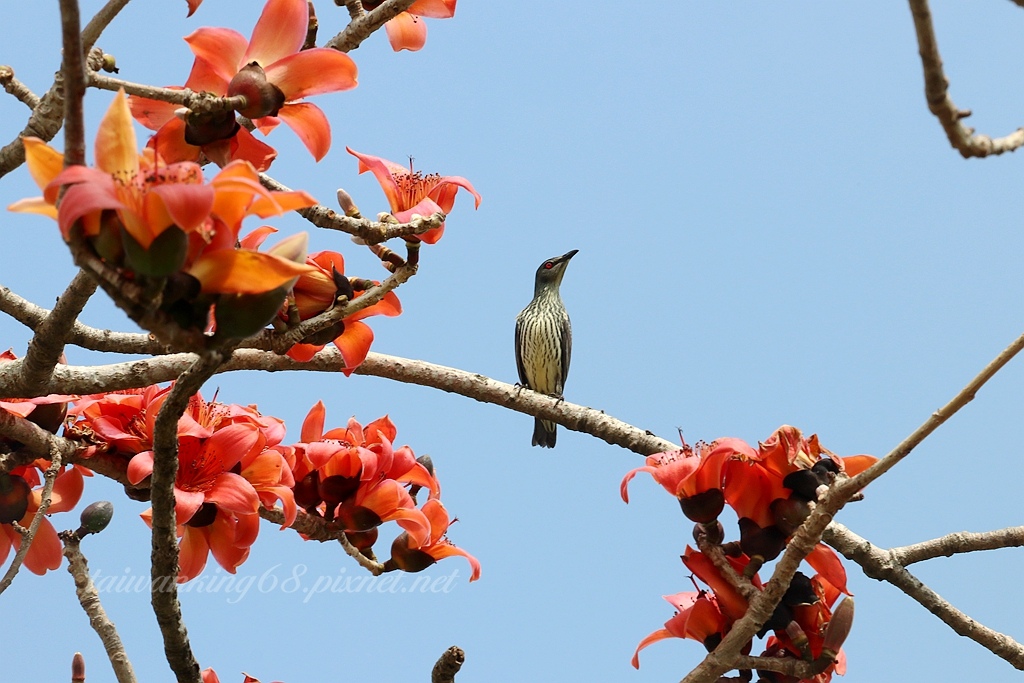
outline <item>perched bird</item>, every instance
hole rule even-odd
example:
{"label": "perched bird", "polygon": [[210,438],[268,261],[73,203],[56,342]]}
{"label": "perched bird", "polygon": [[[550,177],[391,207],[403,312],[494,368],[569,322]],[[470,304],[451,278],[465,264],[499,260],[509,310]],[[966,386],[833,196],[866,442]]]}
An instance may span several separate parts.
{"label": "perched bird", "polygon": [[[572,340],[570,320],[560,296],[559,290],[568,262],[579,250],[573,250],[563,255],[549,259],[542,263],[536,272],[534,298],[517,316],[515,338],[516,361],[521,385],[534,391],[561,399],[570,363]],[[535,420],[532,445],[553,448],[556,441],[556,423],[539,419]]]}

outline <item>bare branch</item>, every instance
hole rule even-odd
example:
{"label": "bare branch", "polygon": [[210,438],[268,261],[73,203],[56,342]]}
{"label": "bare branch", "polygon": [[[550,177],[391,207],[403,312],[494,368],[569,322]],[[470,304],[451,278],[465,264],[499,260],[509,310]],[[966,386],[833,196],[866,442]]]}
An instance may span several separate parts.
{"label": "bare branch", "polygon": [[226,360],[224,353],[215,350],[206,352],[192,363],[180,376],[161,407],[154,424],[154,462],[151,483],[152,516],[151,601],[163,638],[166,658],[179,683],[201,683],[200,670],[191,648],[177,595],[178,549],[176,530],[174,487],[178,466],[178,446],[177,431],[178,421],[186,408],[189,400]]}
{"label": "bare branch", "polygon": [[940,122],[951,144],[964,158],[988,156],[1011,152],[1024,145],[1024,128],[1019,128],[1014,132],[1004,137],[993,139],[987,135],[975,134],[974,129],[963,125],[962,120],[970,115],[970,110],[960,110],[948,95],[949,81],[944,72],[935,34],[928,0],[909,0],[924,74],[926,99],[930,110]]}
{"label": "bare branch", "polygon": [[[338,541],[349,556],[356,560],[358,564],[375,576],[382,574],[384,570],[384,565],[368,557],[357,548],[351,544],[343,530],[333,523],[298,509],[296,518],[290,527],[303,534],[311,540],[316,540],[321,542]],[[267,508],[261,505],[259,511],[261,517],[276,524],[283,525],[285,521],[283,510],[279,508]]]}
{"label": "bare branch", "polygon": [[1024,647],[1012,638],[982,625],[953,606],[919,580],[897,561],[892,552],[877,547],[839,523],[833,522],[826,531],[825,538],[827,542],[846,557],[862,567],[866,575],[872,578],[889,582],[918,602],[957,633],[978,643],[1019,670],[1024,670]]}
{"label": "bare branch", "polygon": [[123,89],[127,94],[180,105],[194,112],[207,113],[221,112],[245,107],[245,96],[219,97],[207,92],[195,92],[187,88],[179,89],[164,88],[140,84],[100,74],[93,71],[88,74],[88,84],[92,87],[115,92]]}
{"label": "bare branch", "polygon": [[77,0],[60,0],[60,7],[62,28],[64,91],[65,166],[85,164],[84,98],[85,90],[85,61],[81,37],[79,8]]}
{"label": "bare branch", "polygon": [[907,455],[930,434],[975,397],[977,391],[1024,347],[1024,334],[1015,340],[994,359],[952,399],[944,406],[936,411],[917,429],[880,461],[857,475],[838,484],[846,492],[854,493],[862,489],[894,466]]}
{"label": "bare branch", "polygon": [[87,560],[80,551],[80,540],[75,533],[66,531],[60,534],[63,545],[63,554],[69,561],[68,571],[73,577],[79,602],[89,618],[90,624],[97,634],[103,644],[115,674],[118,683],[136,683],[136,678],[131,664],[115,626],[108,617],[101,603],[97,588],[90,578]]}
{"label": "bare branch", "polygon": [[[440,226],[444,223],[446,216],[440,212],[424,217],[417,217],[406,223],[392,223],[371,221],[367,219],[351,217],[338,213],[320,203],[307,208],[297,209],[297,212],[317,227],[344,232],[358,238],[365,244],[377,244],[390,239],[418,235]],[[287,187],[262,172],[260,178],[262,184],[270,190],[283,192],[292,191]]]}
{"label": "bare branch", "polygon": [[14,69],[9,66],[3,64],[0,68],[0,85],[2,85],[6,92],[12,95],[33,110],[40,103],[40,98],[36,95],[24,84],[15,77]]}
{"label": "bare branch", "polygon": [[892,548],[888,551],[896,562],[904,567],[914,563],[940,557],[949,557],[955,554],[1024,546],[1024,525],[979,533],[959,532],[911,545]]}
{"label": "bare branch", "polygon": [[0,454],[0,472],[8,472],[15,467],[27,464],[38,458],[49,459],[51,453],[56,450],[64,461],[69,458],[79,449],[74,442],[58,437],[26,419],[17,416],[4,410],[0,410],[0,434],[22,444],[14,453]]}
{"label": "bare branch", "polygon": [[[409,8],[415,0],[386,0],[375,9],[353,18],[346,28],[327,42],[325,47],[345,52],[357,49],[363,41],[387,22]],[[349,6],[350,16],[353,9]]]}
{"label": "bare branch", "polygon": [[452,646],[445,651],[437,661],[432,669],[431,678],[431,683],[454,683],[456,675],[460,670],[465,661],[465,652],[460,648],[456,646]]}
{"label": "bare branch", "polygon": [[98,283],[83,271],[79,271],[58,300],[52,312],[39,324],[29,345],[21,366],[21,380],[24,386],[24,391],[30,393],[37,392],[48,380],[63,353],[66,340],[69,336],[78,316],[96,289]]}

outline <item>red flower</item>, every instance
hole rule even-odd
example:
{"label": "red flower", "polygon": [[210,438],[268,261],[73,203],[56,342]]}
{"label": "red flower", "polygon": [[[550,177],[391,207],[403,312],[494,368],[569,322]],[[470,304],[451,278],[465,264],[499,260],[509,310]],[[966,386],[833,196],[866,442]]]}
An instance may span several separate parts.
{"label": "red flower", "polygon": [[[415,215],[428,216],[440,211],[446,214],[451,212],[459,187],[469,191],[475,199],[475,208],[479,207],[481,198],[467,179],[455,176],[426,175],[400,165],[382,158],[358,153],[347,147],[348,152],[359,159],[359,174],[370,170],[379,182],[391,206],[391,212],[400,222],[407,222]],[[429,244],[435,243],[441,238],[444,228],[443,224],[418,236],[420,240]]]}

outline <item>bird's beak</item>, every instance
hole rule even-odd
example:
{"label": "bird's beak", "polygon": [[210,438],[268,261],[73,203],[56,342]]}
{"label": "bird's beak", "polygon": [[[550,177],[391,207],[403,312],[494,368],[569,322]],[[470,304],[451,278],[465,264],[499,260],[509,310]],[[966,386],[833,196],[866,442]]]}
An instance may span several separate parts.
{"label": "bird's beak", "polygon": [[562,263],[569,261],[572,257],[578,253],[579,249],[575,249],[568,252],[557,259],[557,262]]}

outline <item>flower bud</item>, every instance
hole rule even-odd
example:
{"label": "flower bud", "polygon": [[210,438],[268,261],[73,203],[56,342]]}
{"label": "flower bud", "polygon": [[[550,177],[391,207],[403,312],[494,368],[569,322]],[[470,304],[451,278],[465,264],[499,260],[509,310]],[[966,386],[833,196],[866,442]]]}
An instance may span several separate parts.
{"label": "flower bud", "polygon": [[826,628],[822,646],[822,656],[834,660],[851,630],[854,616],[854,600],[850,597],[846,597],[836,608]]}
{"label": "flower bud", "polygon": [[343,189],[339,188],[337,191],[337,199],[340,207],[346,216],[354,218],[360,218],[361,214],[353,199],[349,193]]}
{"label": "flower bud", "polygon": [[72,672],[71,679],[72,683],[82,683],[86,680],[85,675],[85,663],[83,655],[80,652],[76,652],[73,657],[72,666]]}
{"label": "flower bud", "polygon": [[409,538],[407,533],[403,532],[394,540],[391,550],[392,555],[388,563],[406,572],[413,573],[422,571],[437,562],[432,556],[421,550],[409,547]]}
{"label": "flower bud", "polygon": [[98,533],[102,531],[107,527],[111,520],[114,512],[114,507],[112,503],[108,501],[97,501],[87,506],[82,512],[80,517],[81,525],[76,533],[80,538],[92,533]]}

